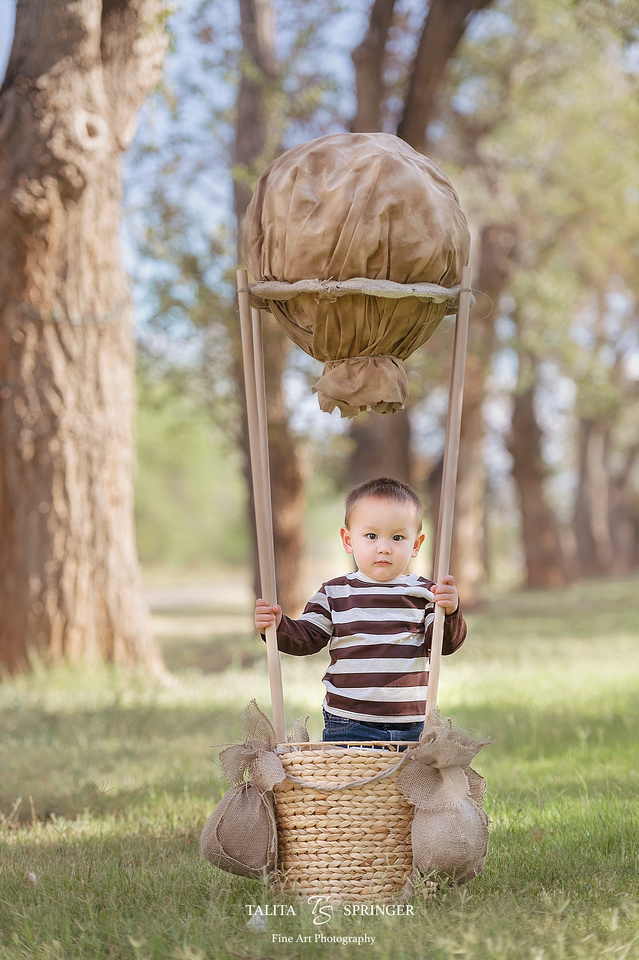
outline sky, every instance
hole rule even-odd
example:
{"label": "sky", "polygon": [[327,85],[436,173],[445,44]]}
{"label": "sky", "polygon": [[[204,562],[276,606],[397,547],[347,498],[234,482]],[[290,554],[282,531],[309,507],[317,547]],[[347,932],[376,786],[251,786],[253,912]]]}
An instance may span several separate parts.
{"label": "sky", "polygon": [[15,0],[0,0],[0,78],[4,78],[10,52],[13,34],[13,30],[15,13]]}

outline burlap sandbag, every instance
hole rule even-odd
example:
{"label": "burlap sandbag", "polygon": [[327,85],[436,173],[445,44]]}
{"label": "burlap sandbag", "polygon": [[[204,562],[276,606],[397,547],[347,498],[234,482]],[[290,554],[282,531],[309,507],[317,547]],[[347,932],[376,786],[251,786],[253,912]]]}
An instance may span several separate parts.
{"label": "burlap sandbag", "polygon": [[436,810],[415,808],[411,832],[414,870],[425,875],[435,873],[438,879],[462,882],[479,875],[483,870],[487,854],[489,835],[489,819],[485,811],[468,797],[463,797],[455,807]]}
{"label": "burlap sandbag", "polygon": [[435,874],[438,880],[462,882],[482,873],[487,853],[489,834],[489,819],[482,807],[486,789],[485,779],[468,765],[490,739],[457,727],[434,711],[425,722],[425,728],[418,745],[407,754],[406,761],[396,775],[396,784],[405,797],[415,808],[411,831],[414,872],[426,875]]}
{"label": "burlap sandbag", "polygon": [[[243,238],[243,255],[254,279],[295,282],[303,279],[346,280],[360,277],[388,280],[404,284],[429,281],[448,288],[460,283],[461,268],[468,263],[470,238],[467,222],[451,182],[436,165],[395,136],[380,133],[332,135],[302,144],[280,156],[261,176],[246,215]],[[402,409],[409,389],[402,361],[430,337],[449,308],[447,304],[410,298],[393,300],[360,294],[329,301],[303,294],[285,302],[267,301],[267,305],[292,341],[327,366],[315,386],[321,409],[331,413],[337,406],[345,417],[369,408],[385,413]]]}
{"label": "burlap sandbag", "polygon": [[232,873],[251,878],[260,878],[274,871],[277,863],[277,829],[272,800],[251,784],[244,783],[234,787],[224,795],[206,822],[200,839],[200,849],[203,856],[217,867]]}

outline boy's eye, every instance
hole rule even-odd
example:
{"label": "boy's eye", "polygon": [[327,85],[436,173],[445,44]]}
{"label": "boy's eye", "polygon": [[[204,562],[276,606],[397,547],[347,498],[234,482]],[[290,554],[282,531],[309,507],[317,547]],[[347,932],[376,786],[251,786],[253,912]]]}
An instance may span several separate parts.
{"label": "boy's eye", "polygon": [[373,533],[368,533],[367,535],[366,533],[366,538],[373,540],[377,539],[377,535]]}
{"label": "boy's eye", "polygon": [[394,535],[392,539],[395,541],[400,541],[404,539],[404,537],[405,536],[397,534],[399,535]]}

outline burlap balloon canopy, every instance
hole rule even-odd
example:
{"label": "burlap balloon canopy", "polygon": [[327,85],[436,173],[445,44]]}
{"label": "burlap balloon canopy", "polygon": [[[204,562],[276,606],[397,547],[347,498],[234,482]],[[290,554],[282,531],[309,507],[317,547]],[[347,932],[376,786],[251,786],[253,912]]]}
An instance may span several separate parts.
{"label": "burlap balloon canopy", "polygon": [[397,299],[323,288],[321,284],[310,284],[311,291],[286,299],[253,300],[272,312],[291,340],[326,366],[315,386],[321,409],[331,413],[336,407],[349,418],[368,408],[384,413],[402,409],[409,389],[402,361],[428,340],[455,300],[462,267],[468,263],[470,237],[466,219],[450,181],[436,165],[393,135],[375,133],[333,135],[302,144],[280,156],[261,176],[246,215],[242,252],[255,281],[349,281],[359,277],[377,281],[390,292],[395,284],[433,284],[445,289],[432,299],[409,295]]}

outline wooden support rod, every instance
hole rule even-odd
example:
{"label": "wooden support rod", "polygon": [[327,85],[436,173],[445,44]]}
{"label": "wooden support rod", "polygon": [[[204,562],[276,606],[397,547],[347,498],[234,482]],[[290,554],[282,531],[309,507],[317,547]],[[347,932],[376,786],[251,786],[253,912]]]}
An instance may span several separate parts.
{"label": "wooden support rod", "polygon": [[252,334],[259,435],[260,460],[263,479],[263,498],[265,502],[268,561],[269,589],[276,598],[276,578],[272,506],[267,417],[266,387],[262,331],[262,314],[260,309],[251,308]]}
{"label": "wooden support rod", "polygon": [[[245,268],[237,271],[238,296],[249,441],[251,468],[261,586],[265,598],[272,604],[277,603],[275,572],[273,553],[273,538],[267,439],[266,430],[265,387],[261,340],[257,347],[254,340],[254,321],[251,315],[248,285],[248,274]],[[276,627],[266,631],[267,663],[272,705],[273,725],[278,742],[286,742],[286,736],[280,654],[278,649]],[[260,362],[260,374],[256,368],[256,355]]]}
{"label": "wooden support rod", "polygon": [[[436,582],[449,573],[457,470],[459,451],[462,407],[468,334],[471,290],[471,267],[465,266],[461,273],[461,289],[455,331],[443,467],[442,483],[436,549],[436,566],[434,576]],[[429,680],[427,689],[426,718],[437,706],[445,614],[443,608],[435,605],[430,658]]]}

